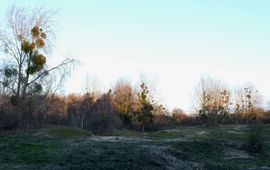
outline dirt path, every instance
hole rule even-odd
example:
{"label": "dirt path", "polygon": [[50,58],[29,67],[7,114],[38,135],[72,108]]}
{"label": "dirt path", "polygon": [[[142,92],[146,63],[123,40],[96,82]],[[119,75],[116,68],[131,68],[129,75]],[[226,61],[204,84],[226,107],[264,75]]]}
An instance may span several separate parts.
{"label": "dirt path", "polygon": [[151,142],[155,141],[164,142],[169,142],[186,141],[193,141],[190,139],[181,138],[167,139],[157,139],[149,137],[130,137],[112,136],[92,136],[86,139],[89,141],[94,141],[111,142],[126,142],[130,143],[145,142]]}

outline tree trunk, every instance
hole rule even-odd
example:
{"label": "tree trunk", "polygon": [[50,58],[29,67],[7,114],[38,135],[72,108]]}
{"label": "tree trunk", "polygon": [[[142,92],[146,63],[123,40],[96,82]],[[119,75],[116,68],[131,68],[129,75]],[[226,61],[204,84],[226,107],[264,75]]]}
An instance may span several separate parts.
{"label": "tree trunk", "polygon": [[83,130],[84,126],[84,123],[85,113],[84,113],[81,119],[81,126],[80,126]]}
{"label": "tree trunk", "polygon": [[[26,71],[26,79],[23,87],[22,94],[22,98],[23,100],[26,96],[26,92],[29,84],[29,78],[30,76],[29,71]],[[27,70],[30,66],[30,59],[32,56],[32,54],[31,51],[28,57]]]}

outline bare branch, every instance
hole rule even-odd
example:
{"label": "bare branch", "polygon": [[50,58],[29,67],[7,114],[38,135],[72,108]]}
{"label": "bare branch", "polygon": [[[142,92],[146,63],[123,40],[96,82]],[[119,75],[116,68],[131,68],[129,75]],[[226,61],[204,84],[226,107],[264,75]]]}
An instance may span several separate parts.
{"label": "bare branch", "polygon": [[29,85],[41,78],[43,76],[47,74],[52,71],[59,69],[65,66],[69,66],[68,65],[76,62],[76,60],[72,59],[66,59],[63,61],[58,65],[49,69],[50,70],[45,70],[41,73],[35,78],[27,84]]}

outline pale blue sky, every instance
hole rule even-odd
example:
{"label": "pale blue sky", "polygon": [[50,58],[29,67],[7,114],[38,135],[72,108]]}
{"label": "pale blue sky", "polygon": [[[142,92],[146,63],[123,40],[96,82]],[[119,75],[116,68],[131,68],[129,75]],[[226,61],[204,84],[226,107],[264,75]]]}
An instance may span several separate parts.
{"label": "pale blue sky", "polygon": [[247,82],[251,82],[260,89],[266,101],[270,101],[270,81],[269,77],[270,71],[269,65],[270,61],[270,1],[266,0],[147,0],[78,0],[74,1],[54,0],[16,0],[1,0],[0,5],[1,20],[9,6],[13,4],[20,6],[28,6],[40,4],[59,11],[57,18],[56,43],[53,55],[59,60],[67,54],[71,54],[83,63],[72,75],[66,86],[66,92],[80,92],[84,90],[84,84],[87,74],[91,77],[96,77],[99,81],[102,89],[109,89],[117,79],[125,77],[134,82],[138,82],[142,73],[148,75],[150,80],[156,81],[159,94],[158,98],[170,108],[179,107],[185,110],[190,110],[190,98],[195,85],[199,80],[200,76],[208,75],[225,81],[232,86],[241,85]]}

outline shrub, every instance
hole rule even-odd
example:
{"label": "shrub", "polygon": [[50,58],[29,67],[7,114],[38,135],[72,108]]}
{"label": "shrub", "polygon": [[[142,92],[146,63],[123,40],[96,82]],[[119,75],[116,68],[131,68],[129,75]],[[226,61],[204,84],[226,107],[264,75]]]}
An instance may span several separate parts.
{"label": "shrub", "polygon": [[16,114],[11,112],[10,113],[3,110],[0,110],[0,129],[12,129],[18,127],[18,119]]}
{"label": "shrub", "polygon": [[252,153],[263,153],[263,140],[262,131],[259,124],[257,122],[253,122],[255,123],[249,124],[249,128],[247,132],[248,134],[247,142],[243,144],[243,148],[248,151]]}

